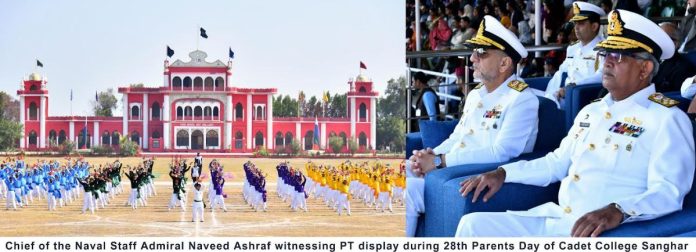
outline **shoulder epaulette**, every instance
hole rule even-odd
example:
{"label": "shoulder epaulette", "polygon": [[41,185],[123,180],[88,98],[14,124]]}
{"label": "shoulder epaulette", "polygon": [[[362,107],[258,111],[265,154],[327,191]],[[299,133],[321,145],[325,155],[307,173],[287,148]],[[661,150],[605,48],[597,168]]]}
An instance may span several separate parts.
{"label": "shoulder epaulette", "polygon": [[480,89],[483,85],[484,84],[480,83],[473,88],[475,89]]}
{"label": "shoulder epaulette", "polygon": [[670,98],[665,96],[661,93],[658,92],[653,94],[649,96],[649,100],[669,108],[679,104],[679,101]]}
{"label": "shoulder epaulette", "polygon": [[581,41],[577,40],[576,41],[568,44],[568,46],[572,46],[579,43]]}
{"label": "shoulder epaulette", "polygon": [[509,87],[519,92],[520,92],[527,88],[529,86],[526,83],[518,80],[514,80],[508,83],[508,87]]}
{"label": "shoulder epaulette", "polygon": [[598,98],[596,99],[595,99],[591,101],[592,103],[597,102],[602,100],[602,98]]}

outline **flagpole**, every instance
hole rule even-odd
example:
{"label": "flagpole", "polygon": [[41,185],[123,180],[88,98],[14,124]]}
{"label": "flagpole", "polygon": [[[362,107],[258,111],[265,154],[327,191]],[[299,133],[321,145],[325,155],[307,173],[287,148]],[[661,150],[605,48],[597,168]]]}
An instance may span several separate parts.
{"label": "flagpole", "polygon": [[196,50],[199,50],[199,46],[200,34],[200,28],[201,28],[199,24],[198,28],[199,27],[198,33],[199,33],[197,37],[196,46]]}

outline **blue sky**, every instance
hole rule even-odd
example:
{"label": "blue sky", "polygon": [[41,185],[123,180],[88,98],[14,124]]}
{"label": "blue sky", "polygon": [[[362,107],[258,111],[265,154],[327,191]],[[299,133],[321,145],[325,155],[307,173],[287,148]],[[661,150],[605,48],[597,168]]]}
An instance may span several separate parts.
{"label": "blue sky", "polygon": [[[241,87],[276,87],[278,94],[296,96],[300,89],[309,95],[319,95],[325,90],[335,93],[342,93],[348,90],[347,80],[359,74],[359,62],[364,61],[368,68],[364,73],[373,80],[376,89],[383,93],[388,79],[404,75],[404,1],[372,1],[368,0],[330,1],[319,0],[311,1],[160,1],[18,1],[0,0],[0,90],[15,96],[21,80],[37,69],[34,62],[38,58],[44,64],[44,68],[37,68],[39,73],[47,76],[50,99],[50,116],[70,115],[70,88],[74,91],[73,110],[74,115],[92,114],[89,102],[94,99],[95,92],[141,82],[148,86],[161,86],[163,81],[163,64],[167,44],[176,51],[173,58],[188,61],[188,53],[195,50],[199,26],[206,28],[209,39],[199,39],[199,49],[208,52],[208,61],[219,59],[226,63],[228,46],[233,48],[235,55],[231,85]],[[121,116],[120,106],[114,113]]]}

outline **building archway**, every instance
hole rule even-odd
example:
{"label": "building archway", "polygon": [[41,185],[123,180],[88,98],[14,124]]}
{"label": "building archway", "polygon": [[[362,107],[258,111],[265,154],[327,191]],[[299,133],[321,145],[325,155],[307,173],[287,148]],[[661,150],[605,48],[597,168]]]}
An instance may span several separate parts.
{"label": "building archway", "polygon": [[255,147],[264,146],[264,139],[263,134],[259,131],[258,131],[255,136]]}
{"label": "building archway", "polygon": [[241,103],[237,103],[235,106],[235,118],[239,119],[243,119],[243,107]]}
{"label": "building archway", "polygon": [[58,138],[58,142],[57,142],[59,145],[63,143],[66,139],[66,134],[64,130],[61,130],[59,133]]}
{"label": "building archway", "polygon": [[306,150],[310,150],[313,148],[314,134],[313,130],[309,130],[311,131],[307,131],[305,135],[304,148]]}
{"label": "building archway", "polygon": [[214,86],[213,82],[214,82],[212,78],[210,77],[206,77],[204,83],[204,89],[207,90],[213,90]]}
{"label": "building archway", "polygon": [[109,132],[105,130],[102,135],[102,141],[101,145],[110,145],[111,136]]}
{"label": "building archway", "polygon": [[200,77],[195,77],[193,82],[194,88],[194,89],[199,90],[201,90],[203,87],[203,79]]}
{"label": "building archway", "polygon": [[190,89],[192,86],[192,79],[188,76],[183,79],[183,88],[188,89]]}
{"label": "building archway", "polygon": [[160,106],[158,102],[154,102],[151,107],[152,113],[152,118],[155,119],[159,119],[160,117]]}
{"label": "building archway", "polygon": [[293,134],[290,132],[286,132],[285,137],[285,141],[286,145],[290,145],[293,141]]}
{"label": "building archway", "polygon": [[367,145],[367,137],[365,133],[363,132],[362,131],[359,135],[359,146],[362,147],[366,147]]}
{"label": "building archway", "polygon": [[33,129],[29,134],[28,139],[29,145],[36,145],[37,143],[37,134]]}
{"label": "building archway", "polygon": [[218,90],[222,90],[224,87],[224,79],[221,77],[217,77],[215,80],[215,89]]}
{"label": "building archway", "polygon": [[176,142],[176,146],[179,147],[184,147],[188,148],[189,142],[189,134],[187,130],[179,130],[177,133]]}
{"label": "building archway", "polygon": [[199,149],[203,149],[204,145],[204,136],[202,131],[200,130],[194,130],[191,134],[191,149],[195,149],[193,150]]}
{"label": "building archway", "polygon": [[275,148],[277,148],[285,145],[283,136],[282,132],[278,131],[275,135]]}
{"label": "building archway", "polygon": [[214,130],[208,130],[206,136],[206,147],[217,147],[219,146],[218,139],[218,132]]}
{"label": "building archway", "polygon": [[243,147],[243,133],[241,131],[237,131],[235,135],[235,148],[238,149],[242,149]]}
{"label": "building archway", "polygon": [[117,146],[120,144],[120,135],[118,131],[113,131],[112,134],[111,140],[111,144]]}
{"label": "building archway", "polygon": [[173,89],[181,89],[182,87],[182,79],[179,77],[177,76],[173,78],[172,83],[173,81],[172,85]]}
{"label": "building archway", "polygon": [[367,109],[365,103],[361,103],[359,109],[359,118],[361,119],[365,119],[366,121],[367,115]]}

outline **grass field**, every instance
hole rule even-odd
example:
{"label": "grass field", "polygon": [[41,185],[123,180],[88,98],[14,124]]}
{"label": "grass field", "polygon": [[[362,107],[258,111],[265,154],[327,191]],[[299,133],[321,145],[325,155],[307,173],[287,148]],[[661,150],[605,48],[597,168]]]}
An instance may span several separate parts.
{"label": "grass field", "polygon": [[[231,172],[235,178],[227,180],[224,190],[228,195],[226,202],[228,212],[217,211],[211,214],[210,209],[205,210],[205,223],[191,223],[191,193],[185,213],[179,209],[167,210],[167,204],[171,196],[171,181],[168,175],[170,158],[156,158],[153,173],[158,176],[155,181],[157,195],[149,199],[147,206],[133,210],[125,205],[130,188],[124,184],[124,193],[118,196],[104,209],[99,209],[93,214],[81,214],[82,204],[81,199],[55,211],[47,211],[47,201],[35,199],[33,203],[17,210],[0,210],[0,221],[3,225],[0,236],[135,236],[139,237],[156,236],[366,236],[404,236],[404,207],[399,204],[394,204],[394,212],[380,212],[354,199],[351,202],[352,216],[340,216],[318,199],[308,199],[309,212],[293,212],[287,203],[282,202],[277,196],[275,188],[276,177],[275,166],[286,159],[272,159],[218,158],[226,172]],[[268,212],[256,212],[244,203],[241,191],[244,174],[241,165],[249,159],[267,173]],[[113,162],[116,158],[86,158],[90,163],[98,165]],[[315,163],[336,165],[346,159],[317,159]],[[142,158],[120,158],[124,165],[134,165],[142,161]],[[303,167],[308,159],[287,159],[295,167]],[[380,160],[397,168],[401,159]],[[37,157],[27,157],[26,160],[29,165],[43,158]],[[374,159],[358,159],[354,161],[374,161]],[[5,199],[0,199],[0,206],[5,206]],[[211,158],[205,158],[204,162],[206,167]]]}

